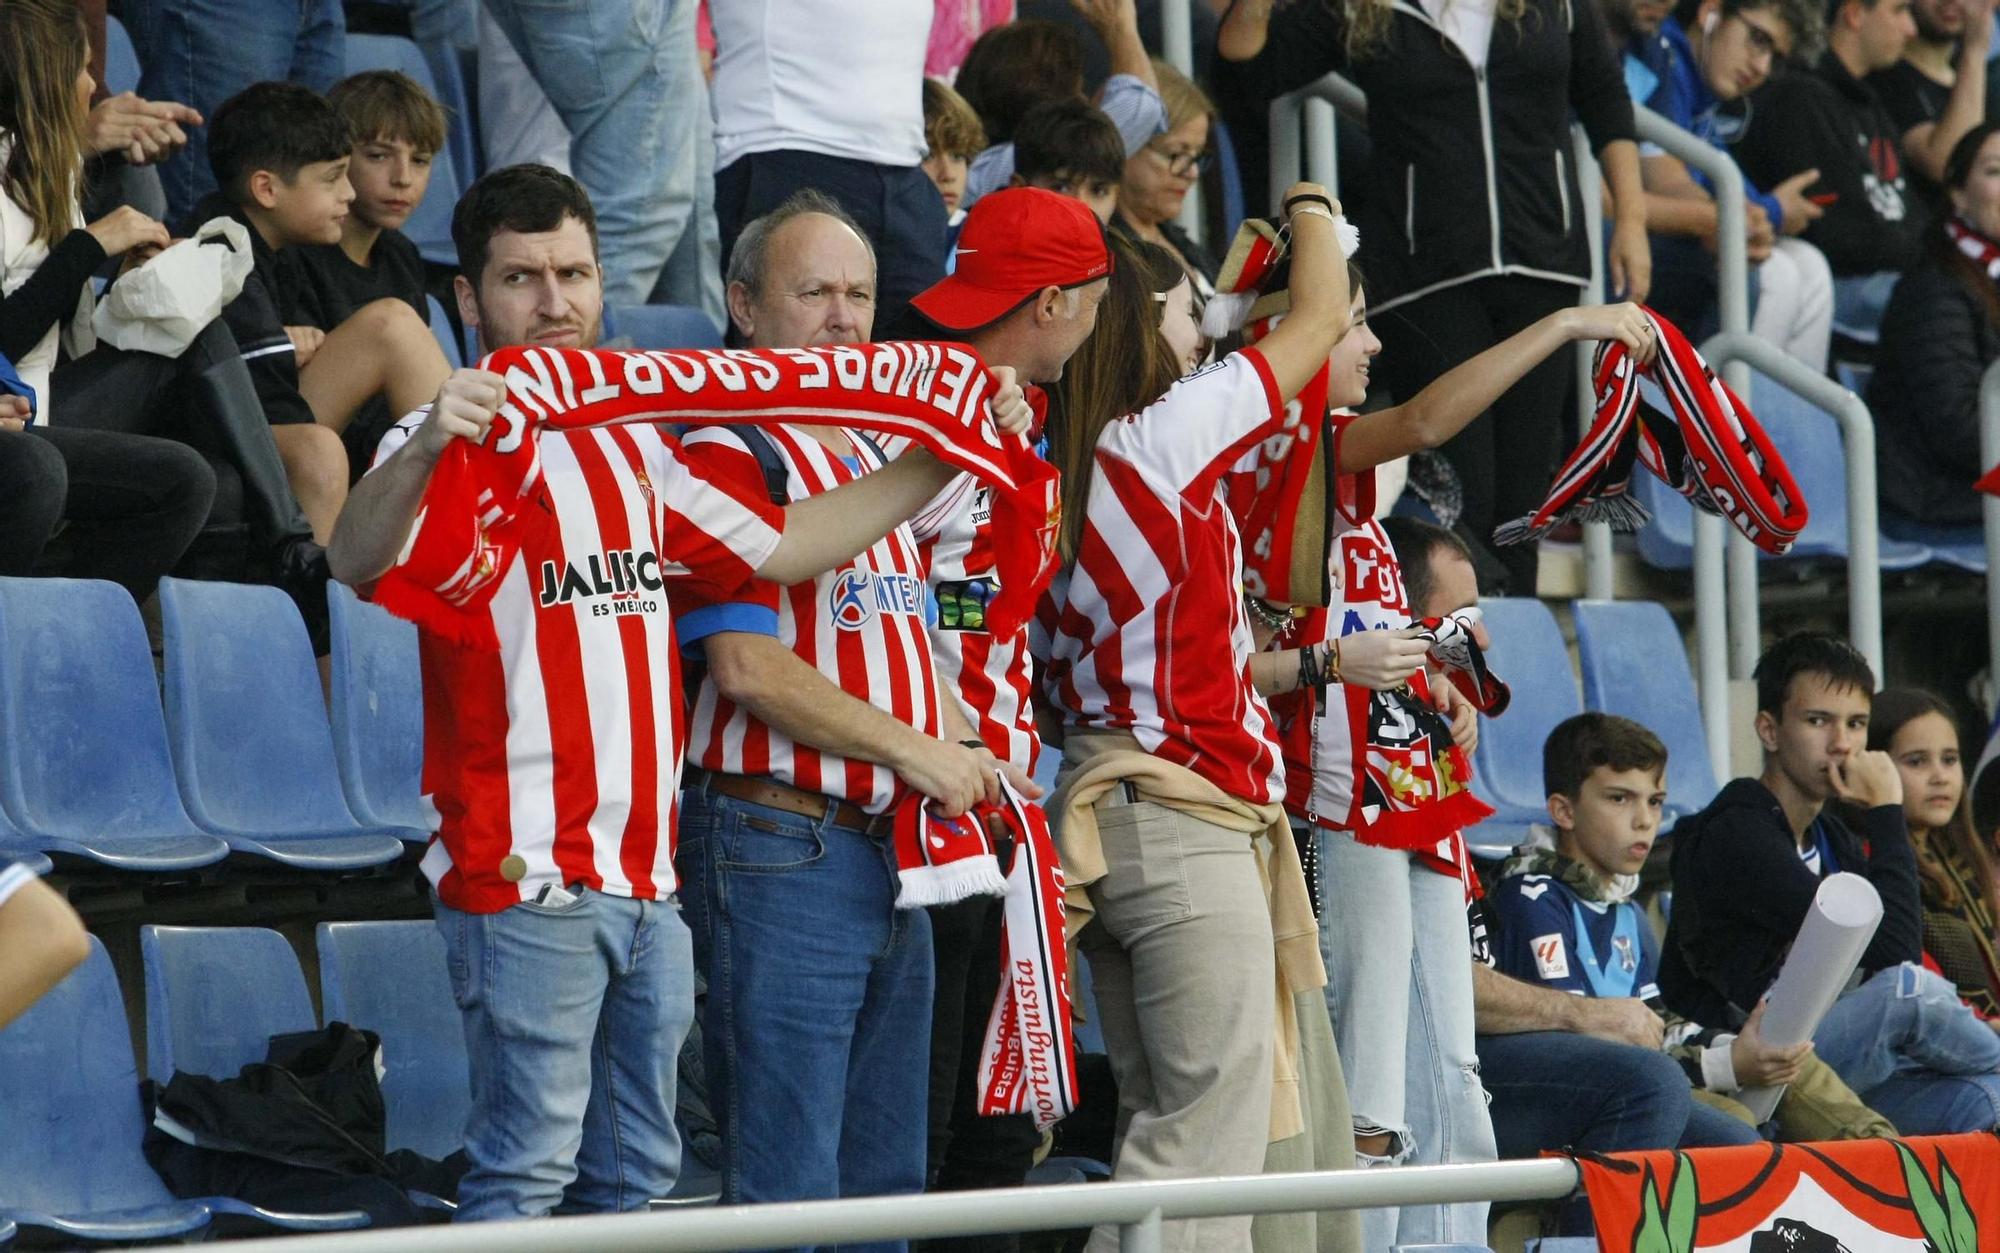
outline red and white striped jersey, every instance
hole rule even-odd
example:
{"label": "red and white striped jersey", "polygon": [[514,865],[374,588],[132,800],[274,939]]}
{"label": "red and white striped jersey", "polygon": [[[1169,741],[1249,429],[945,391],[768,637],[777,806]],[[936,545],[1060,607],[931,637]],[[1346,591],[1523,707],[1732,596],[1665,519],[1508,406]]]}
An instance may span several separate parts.
{"label": "red and white striped jersey", "polygon": [[[928,633],[930,606],[917,543],[906,524],[900,525],[850,563],[788,588],[757,580],[729,596],[676,589],[683,639],[690,645],[722,630],[770,634],[821,672],[833,685],[931,736],[940,734],[939,694]],[[870,813],[885,813],[907,794],[906,784],[887,765],[848,759],[792,740],[723,696],[711,681],[703,681],[693,703],[688,760],[708,770],[769,778],[855,804]],[[825,493],[885,464],[875,447],[849,434],[852,458],[841,457],[797,426],[764,429],[788,470],[787,491],[794,500]],[[690,431],[683,442],[689,460],[711,476],[730,481],[742,492],[766,491],[762,470],[739,436],[726,427]]]}
{"label": "red and white striped jersey", "polygon": [[[992,488],[962,474],[909,521],[927,571],[934,611],[930,637],[936,671],[945,688],[956,695],[967,718],[989,749],[1032,777],[1041,748],[1032,706],[1033,665],[1025,628],[1010,638],[996,638],[986,627],[985,613],[998,587]],[[896,457],[908,440],[885,446]]]}
{"label": "red and white striped jersey", "polygon": [[1147,409],[1110,424],[1100,437],[1077,558],[1052,587],[1040,621],[1049,639],[1043,682],[1048,699],[1075,725],[1130,730],[1146,750],[1187,767],[1232,795],[1259,804],[1284,796],[1283,765],[1273,721],[1249,674],[1254,641],[1241,594],[1241,536],[1219,492],[1222,476],[1250,447],[1282,426],[1286,408],[1262,353],[1249,347],[1184,379]]}
{"label": "red and white striped jersey", "polygon": [[[685,740],[679,654],[665,587],[684,583],[712,597],[730,596],[776,551],[784,524],[782,512],[759,493],[736,494],[689,465],[672,436],[653,424],[541,435],[543,480],[530,507],[547,521],[530,527],[519,558],[503,576],[488,611],[500,643],[498,652],[458,646],[425,633],[420,638],[425,708],[424,790],[437,810],[440,825],[422,864],[446,905],[485,914],[534,898],[544,885],[582,885],[612,895],[658,900],[674,891],[675,810]],[[420,410],[384,434],[376,465],[405,443],[424,418]]]}

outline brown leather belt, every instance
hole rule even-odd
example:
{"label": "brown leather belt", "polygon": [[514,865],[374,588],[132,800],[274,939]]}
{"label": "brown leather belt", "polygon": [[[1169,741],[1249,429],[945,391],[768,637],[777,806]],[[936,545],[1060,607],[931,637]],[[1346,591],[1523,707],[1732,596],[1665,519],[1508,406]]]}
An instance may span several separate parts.
{"label": "brown leather belt", "polygon": [[690,766],[684,772],[684,786],[691,791],[700,789],[814,819],[829,820],[833,825],[862,832],[872,837],[888,837],[894,830],[894,814],[871,815],[853,804],[791,786],[771,779],[716,772]]}

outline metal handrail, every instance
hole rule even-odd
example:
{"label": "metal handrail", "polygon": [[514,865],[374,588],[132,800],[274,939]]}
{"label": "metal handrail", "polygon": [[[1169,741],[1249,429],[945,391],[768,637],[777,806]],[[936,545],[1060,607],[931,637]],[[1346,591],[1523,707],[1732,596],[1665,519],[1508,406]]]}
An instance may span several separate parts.
{"label": "metal handrail", "polygon": [[[1162,32],[1161,58],[1192,80],[1194,78],[1191,0],[1160,0]],[[1205,242],[1206,233],[1202,205],[1201,185],[1198,179],[1185,196],[1176,223],[1195,240]]]}
{"label": "metal handrail", "polygon": [[1865,403],[1849,389],[1812,370],[1774,345],[1744,332],[1723,332],[1709,340],[1702,350],[1711,362],[1736,362],[1750,366],[1799,397],[1834,416],[1840,426],[1845,455],[1847,504],[1849,640],[1881,677],[1884,672],[1874,421]]}
{"label": "metal handrail", "polygon": [[[1988,562],[1986,589],[1989,648],[1988,683],[1996,692],[2000,692],[2000,577],[2000,515],[2000,498],[1989,494],[1981,497],[1985,550]],[[1980,387],[1980,445],[1982,466],[1989,470],[2000,464],[2000,360],[1986,368]]]}
{"label": "metal handrail", "polygon": [[[1732,777],[1729,760],[1730,718],[1728,691],[1731,629],[1755,642],[1758,633],[1754,553],[1747,569],[1739,569],[1725,558],[1725,526],[1721,519],[1696,509],[1693,519],[1692,548],[1698,690],[1711,767],[1718,779]],[[1643,106],[1634,106],[1638,136],[1708,176],[1714,189],[1718,216],[1718,313],[1723,335],[1749,333],[1747,222],[1743,177],[1733,158]],[[1724,365],[1724,378],[1740,395],[1749,392],[1748,366],[1738,362]]]}
{"label": "metal handrail", "polygon": [[1120,1227],[1122,1253],[1159,1253],[1162,1221],[1206,1217],[1484,1201],[1495,1202],[1560,1199],[1580,1185],[1580,1172],[1567,1158],[1181,1180],[1037,1187],[711,1208],[677,1208],[672,1211],[345,1232],[232,1242],[237,1253],[538,1253],[556,1244],[603,1253],[728,1253],[759,1248],[842,1244],[858,1241],[948,1237],[1114,1225]]}

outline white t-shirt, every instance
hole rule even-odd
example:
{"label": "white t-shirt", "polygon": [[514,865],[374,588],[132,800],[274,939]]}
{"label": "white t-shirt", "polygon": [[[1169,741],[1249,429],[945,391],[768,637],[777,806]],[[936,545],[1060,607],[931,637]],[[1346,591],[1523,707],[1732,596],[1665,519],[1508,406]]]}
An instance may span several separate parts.
{"label": "white t-shirt", "polygon": [[1496,0],[1420,0],[1424,11],[1459,48],[1475,70],[1482,69],[1486,63],[1496,12]]}
{"label": "white t-shirt", "polygon": [[712,0],[710,8],[717,48],[712,86],[717,169],[725,168],[740,157],[764,151],[799,150],[899,167],[916,166],[926,155],[921,97],[926,51],[934,10],[933,0]]}

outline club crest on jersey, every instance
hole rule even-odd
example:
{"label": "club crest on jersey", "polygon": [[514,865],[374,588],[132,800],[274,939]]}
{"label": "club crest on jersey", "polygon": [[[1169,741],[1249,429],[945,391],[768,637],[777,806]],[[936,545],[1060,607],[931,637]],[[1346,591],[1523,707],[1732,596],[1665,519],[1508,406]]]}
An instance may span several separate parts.
{"label": "club crest on jersey", "polygon": [[865,629],[880,614],[922,615],[925,607],[925,590],[923,581],[911,575],[900,573],[879,573],[863,570],[852,569],[843,571],[833,580],[828,593],[829,615],[837,628],[850,631]]}

